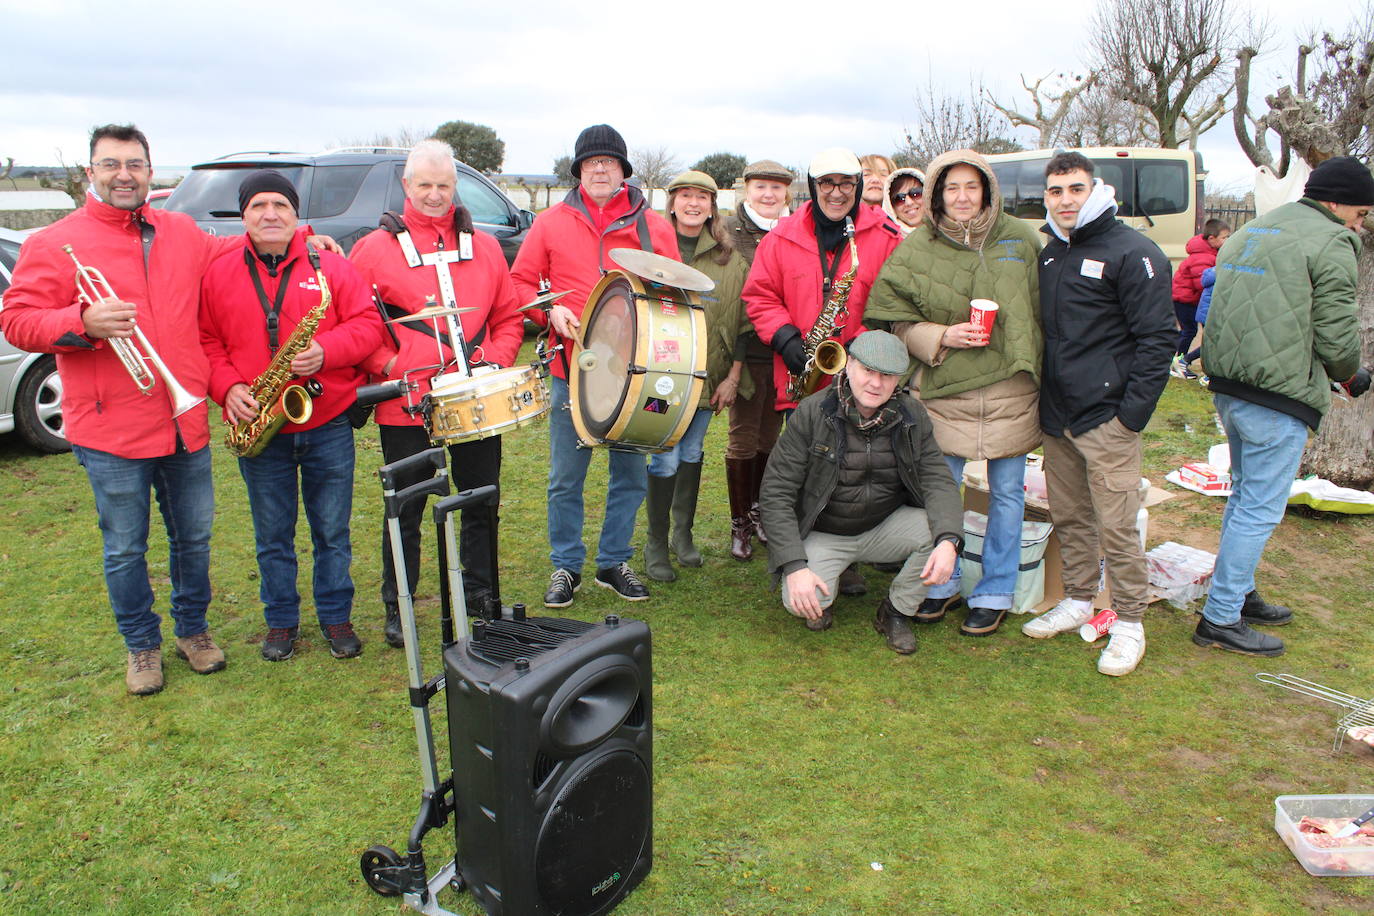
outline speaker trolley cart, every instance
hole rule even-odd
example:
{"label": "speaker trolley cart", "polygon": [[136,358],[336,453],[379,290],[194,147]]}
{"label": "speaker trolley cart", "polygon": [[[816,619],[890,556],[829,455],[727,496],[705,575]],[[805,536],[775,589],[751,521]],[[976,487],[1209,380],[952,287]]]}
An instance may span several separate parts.
{"label": "speaker trolley cart", "polygon": [[[410,582],[406,574],[399,519],[404,507],[433,495],[441,498],[433,508],[440,565],[441,636],[444,649],[469,635],[467,613],[458,613],[456,629],[453,608],[466,609],[453,517],[460,510],[484,505],[495,515],[498,488],[487,486],[451,495],[444,448],[437,446],[380,468],[386,523],[389,531],[408,678],[408,693],[416,732],[423,789],[419,812],[410,832],[405,856],[384,845],[372,846],[361,855],[362,876],[372,890],[382,896],[402,896],[406,905],[428,916],[458,916],[437,904],[436,893],[447,885],[460,892],[464,886],[453,859],[429,877],[423,852],[423,839],[430,830],[444,826],[455,810],[453,774],[440,781],[428,703],[445,687],[443,673],[427,680],[424,676]],[[428,467],[434,473],[428,478],[398,491],[398,479]],[[492,601],[499,608],[499,583],[496,565],[493,561]],[[496,557],[496,526],[493,518],[491,556]]]}

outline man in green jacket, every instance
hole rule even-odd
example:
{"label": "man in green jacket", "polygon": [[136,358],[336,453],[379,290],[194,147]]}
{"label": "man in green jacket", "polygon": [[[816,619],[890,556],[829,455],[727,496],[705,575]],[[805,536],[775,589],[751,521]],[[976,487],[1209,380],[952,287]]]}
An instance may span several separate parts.
{"label": "man in green jacket", "polygon": [[867,331],[850,344],[848,366],[829,387],[804,399],[790,418],[770,458],[762,483],[761,507],[773,572],[783,578],[783,606],[815,632],[827,629],[832,623],[831,607],[841,574],[854,561],[902,563],[886,597],[878,606],[874,626],[894,651],[908,655],[917,649],[909,622],[925,597],[926,587],[948,581],[962,542],[962,507],[960,495],[936,442],[929,417],[918,401],[896,388],[907,367],[906,347],[886,331]]}
{"label": "man in green jacket", "polygon": [[1197,645],[1262,656],[1278,656],[1285,650],[1282,640],[1252,629],[1251,624],[1280,625],[1291,621],[1291,610],[1264,602],[1255,588],[1255,571],[1272,530],[1282,518],[1310,427],[1314,431],[1330,404],[1330,380],[1342,381],[1355,397],[1369,388],[1369,370],[1360,369],[1359,315],[1355,297],[1360,228],[1374,203],[1374,175],[1353,156],[1325,160],[1312,173],[1301,198],[1241,227],[1220,250],[1202,357],[1230,449],[1232,492],[1225,509],[1213,582],[1193,639]]}

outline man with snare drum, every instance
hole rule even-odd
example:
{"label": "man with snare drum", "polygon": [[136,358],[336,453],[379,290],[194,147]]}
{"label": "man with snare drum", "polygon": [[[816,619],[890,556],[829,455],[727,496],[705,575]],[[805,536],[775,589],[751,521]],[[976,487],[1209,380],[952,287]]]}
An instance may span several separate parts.
{"label": "man with snare drum", "polygon": [[[523,337],[523,321],[501,248],[493,237],[473,230],[472,216],[459,200],[453,150],[433,137],[416,145],[408,156],[401,181],[407,195],[403,214],[386,213],[381,227],[359,241],[350,254],[353,264],[376,289],[390,320],[431,307],[468,309],[450,325],[444,321],[396,322],[373,361],[381,363],[372,380],[403,379],[417,386],[406,400],[382,401],[376,411],[384,462],[389,464],[430,447],[430,439],[420,413],[408,409],[428,392],[441,363],[446,374],[466,375],[476,365],[513,366]],[[494,583],[491,517],[483,511],[462,512],[460,551],[469,611],[480,610]],[[492,436],[448,445],[451,478],[459,490],[499,484],[503,438]],[[385,639],[394,648],[403,646],[389,532],[384,523],[382,600],[386,611]],[[418,576],[422,503],[408,505],[399,517],[407,581],[413,584]],[[423,472],[398,482],[398,489],[417,483]],[[453,340],[447,328],[458,327],[462,341]]]}
{"label": "man with snare drum", "polygon": [[[548,532],[554,571],[543,601],[546,607],[570,606],[581,583],[586,546],[582,539],[584,485],[592,451],[579,447],[570,412],[568,360],[590,292],[605,271],[616,268],[608,253],[615,248],[636,248],[679,260],[676,233],[665,218],[651,209],[642,191],[624,181],[633,174],[624,139],[613,127],[603,124],[586,128],[577,139],[571,170],[580,183],[564,199],[538,215],[514,263],[512,275],[520,301],[529,301],[539,294],[541,280],[546,280],[553,292],[569,292],[547,315],[532,313],[534,320],[546,320],[551,327],[551,344],[564,346],[552,363],[552,411],[550,423],[550,468],[548,492]],[[595,583],[632,602],[649,598],[648,589],[627,562],[634,553],[630,544],[636,514],[647,492],[647,473],[643,454],[611,449],[604,519],[598,547]]]}

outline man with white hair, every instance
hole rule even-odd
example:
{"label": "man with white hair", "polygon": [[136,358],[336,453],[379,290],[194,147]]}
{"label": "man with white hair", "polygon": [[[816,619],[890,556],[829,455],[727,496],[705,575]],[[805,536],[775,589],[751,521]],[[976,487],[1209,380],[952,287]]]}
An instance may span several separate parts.
{"label": "man with white hair", "polygon": [[[404,214],[385,213],[379,228],[356,243],[351,259],[368,282],[375,285],[389,318],[412,314],[427,306],[470,308],[457,317],[461,340],[453,340],[447,331],[436,331],[433,321],[399,323],[372,360],[373,382],[404,377],[418,386],[409,399],[413,405],[428,391],[440,359],[458,373],[483,364],[509,368],[515,362],[523,334],[523,323],[511,278],[499,243],[486,233],[474,232],[472,219],[457,193],[457,176],[452,149],[440,140],[426,139],[410,150],[401,181],[406,194]],[[469,610],[480,610],[494,583],[491,519],[484,511],[462,514],[460,550]],[[384,461],[390,463],[431,447],[421,415],[406,410],[406,400],[379,403],[376,414]],[[451,477],[458,490],[498,484],[503,440],[495,436],[448,445]],[[407,581],[414,584],[418,575],[422,506],[415,504],[402,512],[400,523]],[[383,562],[382,598],[386,612],[385,638],[394,648],[402,645],[395,573],[390,562]],[[383,557],[391,558],[390,534],[383,525]],[[399,487],[418,481],[400,480]]]}
{"label": "man with white hair", "polygon": [[[861,332],[865,303],[882,265],[903,238],[899,230],[880,209],[862,204],[863,169],[857,156],[851,150],[836,148],[817,153],[807,170],[811,199],[793,214],[780,220],[759,244],[742,297],[759,338],[773,349],[777,411],[791,411],[798,401],[788,396],[788,376],[802,373],[808,355],[805,340],[823,313],[823,306],[833,298],[843,301],[827,336],[845,345]],[[867,586],[856,568],[850,567],[839,581],[841,595],[864,595]],[[838,295],[834,288],[854,272],[846,295]],[[819,388],[829,384],[829,377],[822,376]]]}

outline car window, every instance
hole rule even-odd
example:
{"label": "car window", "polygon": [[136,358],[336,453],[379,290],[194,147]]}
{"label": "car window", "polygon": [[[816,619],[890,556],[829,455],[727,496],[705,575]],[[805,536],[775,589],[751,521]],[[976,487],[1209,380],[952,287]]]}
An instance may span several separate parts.
{"label": "car window", "polygon": [[404,188],[400,182],[404,172],[404,163],[399,163],[395,166],[394,181],[389,190],[385,209],[397,213],[403,213],[406,198]]}
{"label": "car window", "polygon": [[[176,194],[169,198],[166,209],[187,213],[198,219],[210,217],[239,217],[238,190],[244,178],[257,167],[236,168],[217,168],[193,169],[180,184]],[[273,169],[285,175],[299,191],[305,176],[305,169],[300,166],[286,166]]]}
{"label": "car window", "polygon": [[1147,215],[1153,216],[1185,212],[1188,208],[1188,171],[1186,163],[1179,161],[1136,161],[1136,215]]}
{"label": "car window", "polygon": [[306,218],[313,220],[336,216],[346,211],[352,203],[366,175],[371,168],[371,164],[365,165],[333,166],[316,166],[309,200],[305,213]]}
{"label": "car window", "polygon": [[474,222],[500,226],[515,226],[514,217],[504,198],[490,187],[472,176],[460,172],[458,179],[458,195],[471,214]]}
{"label": "car window", "polygon": [[0,290],[8,285],[8,277],[12,272],[17,261],[20,244],[7,239],[0,239],[0,285]]}

